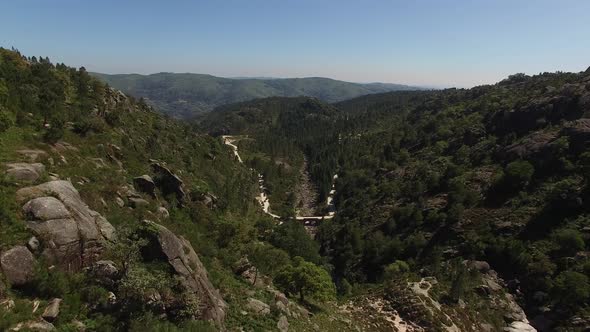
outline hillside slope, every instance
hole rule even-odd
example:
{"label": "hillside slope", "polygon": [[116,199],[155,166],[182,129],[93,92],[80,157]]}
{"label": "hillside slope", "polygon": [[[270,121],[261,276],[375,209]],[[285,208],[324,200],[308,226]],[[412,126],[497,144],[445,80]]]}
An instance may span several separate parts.
{"label": "hillside slope", "polygon": [[113,75],[92,73],[97,77],[114,87],[136,97],[143,97],[164,113],[177,118],[189,118],[200,113],[211,111],[217,106],[260,98],[276,96],[285,96],[289,97],[302,96],[314,97],[327,102],[336,102],[368,94],[399,90],[411,90],[419,88],[396,84],[364,84],[352,83],[317,77],[307,78],[279,79],[232,79],[200,74],[159,73],[150,75],[126,74]]}
{"label": "hillside slope", "polygon": [[[261,100],[225,107],[204,117],[205,126],[231,134],[248,134],[249,142],[240,147],[266,159],[265,167],[273,167],[281,180],[290,175],[282,165],[290,163],[289,156],[303,155],[312,161],[310,169],[318,186],[322,187],[322,180],[337,172],[336,193],[336,218],[322,222],[316,234],[323,256],[330,265],[340,293],[349,295],[352,285],[378,284],[390,298],[406,298],[407,294],[403,286],[405,282],[420,286],[411,288],[413,293],[426,293],[461,330],[524,330],[529,322],[540,331],[565,330],[584,330],[590,328],[588,305],[590,301],[589,221],[590,215],[586,201],[590,200],[588,170],[590,138],[590,69],[582,73],[545,73],[534,76],[515,74],[495,85],[437,91],[392,92],[365,96],[326,106],[319,101],[291,99]],[[434,330],[448,327],[441,327],[437,310],[409,309],[394,301],[391,305],[407,317]],[[523,306],[526,313],[504,309],[493,299],[497,296],[510,300],[509,308]],[[275,141],[289,147],[289,151],[275,148]],[[453,320],[453,312],[465,314],[460,320]]]}
{"label": "hillside slope", "polygon": [[[105,85],[84,72],[61,64],[54,65],[47,58],[25,58],[17,52],[0,49],[0,330],[119,331],[171,331],[272,330],[296,322],[301,330],[311,330],[316,323],[309,310],[321,316],[341,317],[330,304],[318,306],[335,297],[334,286],[317,253],[318,248],[297,224],[279,225],[263,213],[255,199],[257,192],[257,175],[234,160],[233,152],[218,139],[197,133],[191,127],[158,114],[149,106]],[[318,290],[310,292],[295,289],[286,277],[303,269],[312,269]],[[324,330],[341,330],[343,325],[325,319]],[[272,280],[283,276],[284,282],[273,285]],[[296,257],[304,255],[315,262]]]}

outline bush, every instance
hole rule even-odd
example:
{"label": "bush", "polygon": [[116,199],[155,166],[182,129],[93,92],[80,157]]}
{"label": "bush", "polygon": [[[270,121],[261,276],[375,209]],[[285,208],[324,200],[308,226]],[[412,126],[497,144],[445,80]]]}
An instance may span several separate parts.
{"label": "bush", "polygon": [[142,332],[146,331],[161,332],[178,332],[182,331],[197,332],[201,332],[216,331],[216,329],[208,322],[196,320],[190,320],[178,326],[172,323],[157,317],[151,313],[148,312],[141,316],[132,320],[128,329],[130,332]]}
{"label": "bush", "polygon": [[397,260],[393,263],[392,263],[385,267],[384,272],[384,279],[389,280],[391,280],[410,271],[410,268],[408,264],[404,261],[400,260]]}
{"label": "bush", "polygon": [[3,109],[0,105],[0,133],[4,132],[5,131],[10,128],[14,124],[11,118],[7,112],[3,110]]}
{"label": "bush", "polygon": [[300,257],[294,257],[294,265],[290,265],[278,274],[275,280],[278,287],[287,294],[298,294],[301,301],[305,301],[305,297],[310,297],[317,300],[324,301],[334,299],[336,294],[336,288],[327,271],[313,263],[307,262]]}
{"label": "bush", "polygon": [[579,231],[572,229],[561,229],[563,230],[556,231],[553,235],[553,241],[557,243],[560,249],[560,252],[565,255],[572,256],[585,248],[585,244],[583,239]]}
{"label": "bush", "polygon": [[561,304],[569,306],[573,306],[586,301],[590,298],[590,282],[588,277],[584,274],[572,271],[564,271],[559,274],[555,281],[555,285],[553,291],[554,295]]}
{"label": "bush", "polygon": [[91,132],[98,133],[104,132],[106,128],[105,123],[101,118],[96,117],[88,117],[81,120],[75,123],[73,128],[74,132],[78,133],[79,135],[84,136]]}
{"label": "bush", "polygon": [[61,139],[64,135],[65,130],[64,129],[64,122],[60,120],[54,120],[50,121],[49,126],[43,136],[44,140],[48,143],[55,143]]}
{"label": "bush", "polygon": [[285,251],[276,248],[270,245],[260,244],[256,243],[249,248],[248,257],[253,264],[260,272],[269,276],[274,277],[277,273],[285,268],[289,264],[291,260],[289,256]]}
{"label": "bush", "polygon": [[507,182],[521,187],[527,184],[531,179],[535,171],[534,166],[530,162],[522,160],[518,160],[510,163],[506,166],[505,175],[505,179]]}
{"label": "bush", "polygon": [[292,257],[299,256],[306,260],[315,263],[319,263],[321,259],[319,253],[319,246],[307,233],[303,225],[297,222],[287,222],[277,227],[271,237],[270,241],[274,246],[284,250],[289,253]]}
{"label": "bush", "polygon": [[149,302],[150,296],[155,292],[164,292],[175,285],[174,281],[164,272],[157,269],[137,265],[131,267],[120,283],[117,294],[119,295],[120,301],[132,309],[142,310],[145,305]]}

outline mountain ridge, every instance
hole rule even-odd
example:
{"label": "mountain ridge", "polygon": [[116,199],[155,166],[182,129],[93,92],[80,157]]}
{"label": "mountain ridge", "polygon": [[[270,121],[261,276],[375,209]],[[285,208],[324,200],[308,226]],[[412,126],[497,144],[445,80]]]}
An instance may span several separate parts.
{"label": "mountain ridge", "polygon": [[337,102],[369,94],[405,90],[421,90],[425,88],[391,83],[354,83],[321,77],[287,78],[225,78],[206,74],[161,72],[147,75],[137,74],[112,74],[90,73],[114,87],[134,96],[145,99],[163,113],[176,118],[191,118],[196,115],[212,111],[218,106],[268,97],[294,97],[303,96],[314,97],[329,103]]}

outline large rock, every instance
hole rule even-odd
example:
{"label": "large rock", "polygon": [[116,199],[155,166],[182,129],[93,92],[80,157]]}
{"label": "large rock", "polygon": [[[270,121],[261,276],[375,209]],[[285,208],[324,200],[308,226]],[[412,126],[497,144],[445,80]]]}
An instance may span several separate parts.
{"label": "large rock", "polygon": [[243,257],[233,264],[233,272],[239,275],[251,283],[251,284],[259,286],[263,286],[262,280],[259,276],[257,268],[250,263],[247,257]]}
{"label": "large rock", "polygon": [[96,262],[90,267],[88,271],[91,276],[96,280],[101,283],[107,286],[113,286],[118,279],[120,279],[120,274],[119,270],[113,261],[107,260],[102,260]]}
{"label": "large rock", "polygon": [[129,198],[128,199],[129,204],[132,208],[136,208],[145,207],[149,206],[149,202],[146,200],[141,198],[131,197]]}
{"label": "large rock", "polygon": [[235,274],[240,275],[241,275],[246,271],[253,267],[248,258],[244,256],[237,261],[233,264],[233,270]]}
{"label": "large rock", "polygon": [[43,254],[48,260],[50,264],[55,264],[68,271],[76,271],[97,261],[104,249],[105,243],[114,239],[115,235],[113,226],[99,213],[90,209],[82,200],[78,192],[69,181],[58,180],[49,182],[36,186],[19,189],[16,194],[17,201],[24,203],[23,211],[27,217],[27,225],[41,242],[44,249]]}
{"label": "large rock", "polygon": [[537,330],[529,324],[525,322],[519,321],[514,321],[516,322],[512,322],[509,326],[504,328],[504,331],[511,332],[536,332]]}
{"label": "large rock", "polygon": [[572,149],[577,152],[581,152],[586,150],[590,145],[590,118],[584,118],[571,122],[567,124],[562,131],[563,134],[569,137],[570,144]]}
{"label": "large rock", "polygon": [[161,219],[166,219],[170,217],[169,211],[164,207],[158,207],[157,211],[158,215]]}
{"label": "large rock", "polygon": [[150,176],[148,175],[143,175],[133,179],[133,183],[135,188],[136,188],[140,191],[145,193],[149,195],[153,198],[156,198],[156,186],[154,182]]}
{"label": "large rock", "polygon": [[282,315],[281,315],[277,324],[277,328],[282,332],[287,332],[289,329],[289,323],[286,316]]}
{"label": "large rock", "polygon": [[55,219],[60,219],[71,218],[71,214],[66,208],[64,204],[59,200],[53,197],[40,197],[31,200],[23,206],[23,211],[27,217],[31,220],[36,220],[45,221]]}
{"label": "large rock", "polygon": [[39,332],[48,331],[52,331],[55,329],[54,325],[40,318],[39,319],[26,322],[17,324],[15,327],[10,329],[10,331],[32,331]]}
{"label": "large rock", "polygon": [[276,292],[275,295],[275,301],[283,303],[284,305],[288,305],[289,303],[289,301],[285,294],[281,292]]}
{"label": "large rock", "polygon": [[48,156],[47,152],[43,151],[44,150],[30,149],[22,149],[15,151],[19,154],[27,158],[30,162],[34,162],[38,160],[38,159],[47,158]]}
{"label": "large rock", "polygon": [[513,322],[517,321],[526,322],[528,323],[526,315],[524,311],[517,303],[512,294],[505,294],[506,302],[506,307],[507,311],[504,314],[504,319],[509,322]]}
{"label": "large rock", "polygon": [[182,205],[185,199],[186,195],[183,182],[177,175],[172,172],[165,166],[159,163],[153,163],[151,166],[155,174],[154,182],[160,189],[164,196],[164,197],[168,197],[170,195],[174,195],[178,203]]}
{"label": "large rock", "polygon": [[0,257],[0,264],[3,273],[10,284],[14,286],[21,286],[31,282],[34,276],[35,260],[31,252],[25,246],[17,246],[5,252]]}
{"label": "large rock", "polygon": [[34,236],[32,236],[27,243],[27,247],[34,253],[37,253],[40,247],[40,243],[38,239]]}
{"label": "large rock", "polygon": [[217,204],[218,200],[217,196],[211,193],[204,193],[198,198],[198,202],[199,201],[206,206],[211,209],[215,208]]}
{"label": "large rock", "polygon": [[471,261],[470,263],[469,261],[469,266],[474,269],[482,273],[486,273],[490,270],[490,266],[488,262],[484,261]]}
{"label": "large rock", "polygon": [[52,322],[58,317],[60,310],[60,305],[62,301],[62,299],[57,298],[53,298],[48,304],[41,317],[47,321]]}
{"label": "large rock", "polygon": [[178,276],[181,284],[189,294],[193,295],[195,300],[199,303],[197,311],[194,315],[202,319],[213,321],[218,327],[223,328],[223,323],[226,313],[227,305],[221,296],[218,290],[214,288],[209,279],[207,271],[198,257],[189,241],[180,236],[176,235],[163,226],[150,221],[144,221],[148,226],[154,228],[157,234],[157,243],[162,253],[166,258]]}
{"label": "large rock", "polygon": [[7,164],[8,170],[6,171],[6,175],[8,179],[16,181],[33,182],[37,180],[41,177],[45,171],[45,166],[40,163],[28,164],[30,163],[11,163]]}
{"label": "large rock", "polygon": [[246,307],[251,311],[258,315],[265,315],[270,314],[270,306],[267,304],[259,300],[253,298],[249,298]]}

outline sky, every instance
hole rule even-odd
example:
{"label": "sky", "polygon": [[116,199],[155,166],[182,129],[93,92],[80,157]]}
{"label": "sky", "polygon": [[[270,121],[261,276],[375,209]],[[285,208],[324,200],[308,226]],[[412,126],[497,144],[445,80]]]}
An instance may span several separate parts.
{"label": "sky", "polygon": [[7,48],[14,47],[27,56],[48,56],[52,61],[103,73],[194,72],[226,77],[325,77],[356,82],[384,82],[439,87],[466,87],[494,83],[514,73],[536,74],[548,71],[582,71],[590,66],[590,1],[586,0],[345,0],[214,0],[206,1],[106,0],[94,1],[72,0],[0,0],[0,46]]}

